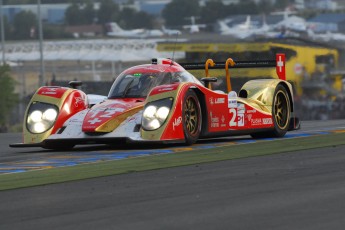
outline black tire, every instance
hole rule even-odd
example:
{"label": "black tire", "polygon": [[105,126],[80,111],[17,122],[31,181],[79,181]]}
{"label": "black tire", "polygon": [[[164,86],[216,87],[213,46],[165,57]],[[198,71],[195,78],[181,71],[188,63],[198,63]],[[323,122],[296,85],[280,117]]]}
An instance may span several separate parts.
{"label": "black tire", "polygon": [[254,138],[275,137],[283,137],[286,133],[289,127],[290,120],[291,114],[291,103],[289,97],[289,95],[286,89],[283,85],[278,85],[274,93],[273,103],[272,110],[274,129],[271,131],[255,133],[254,133],[250,135]]}
{"label": "black tire", "polygon": [[182,113],[182,117],[183,127],[185,138],[185,143],[186,145],[190,145],[194,143],[198,140],[201,130],[202,120],[201,109],[199,101],[194,91],[193,90],[189,90],[184,97],[183,104]]}

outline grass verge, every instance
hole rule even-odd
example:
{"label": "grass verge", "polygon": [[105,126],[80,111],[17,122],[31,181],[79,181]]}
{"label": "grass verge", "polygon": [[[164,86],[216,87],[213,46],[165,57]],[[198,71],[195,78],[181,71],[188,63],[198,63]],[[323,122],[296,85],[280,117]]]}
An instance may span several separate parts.
{"label": "grass verge", "polygon": [[179,152],[171,154],[155,155],[136,158],[119,160],[96,163],[78,165],[78,166],[47,169],[22,173],[8,174],[0,175],[0,190],[4,190],[21,188],[49,184],[66,182],[91,178],[121,174],[166,168],[190,165],[211,162],[236,159],[250,157],[267,155],[285,152],[342,145],[345,145],[345,133],[334,133],[336,134],[322,135],[309,137],[288,139],[283,139],[275,141],[260,141],[255,143],[226,146],[209,149],[199,149],[186,152]]}

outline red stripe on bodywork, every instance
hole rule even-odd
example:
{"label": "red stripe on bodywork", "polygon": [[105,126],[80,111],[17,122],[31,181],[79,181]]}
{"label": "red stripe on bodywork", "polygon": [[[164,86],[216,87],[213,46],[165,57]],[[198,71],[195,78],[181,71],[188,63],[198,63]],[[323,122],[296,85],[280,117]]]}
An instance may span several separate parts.
{"label": "red stripe on bodywork", "polygon": [[153,91],[150,92],[150,96],[151,96],[167,92],[177,90],[177,89],[179,86],[179,85],[177,82],[176,84],[172,84],[166,85],[158,86],[151,90]]}
{"label": "red stripe on bodywork", "polygon": [[43,87],[39,89],[37,93],[39,95],[52,97],[57,98],[61,98],[63,95],[68,89],[69,88],[57,87]]}

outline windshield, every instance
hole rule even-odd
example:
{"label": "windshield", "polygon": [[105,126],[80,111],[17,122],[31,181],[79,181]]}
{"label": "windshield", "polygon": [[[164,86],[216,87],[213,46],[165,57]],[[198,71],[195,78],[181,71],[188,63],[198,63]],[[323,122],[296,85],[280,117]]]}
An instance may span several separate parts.
{"label": "windshield", "polygon": [[129,73],[127,72],[123,73],[117,77],[111,88],[108,98],[112,99],[115,98],[143,98],[147,96],[151,89],[157,86],[167,84],[171,84],[179,82],[193,82],[201,84],[195,77],[188,72],[184,71],[185,72],[174,72],[176,73],[168,72],[154,72],[150,73],[144,72]]}

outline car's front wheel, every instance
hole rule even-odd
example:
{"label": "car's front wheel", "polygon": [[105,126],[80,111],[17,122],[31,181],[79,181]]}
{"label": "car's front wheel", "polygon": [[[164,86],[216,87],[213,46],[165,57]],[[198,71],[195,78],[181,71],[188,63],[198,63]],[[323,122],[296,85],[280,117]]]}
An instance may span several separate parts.
{"label": "car's front wheel", "polygon": [[198,98],[193,90],[189,90],[184,97],[183,104],[182,115],[183,127],[185,138],[185,144],[190,145],[194,143],[198,140],[201,130],[202,119],[201,110],[200,104]]}

